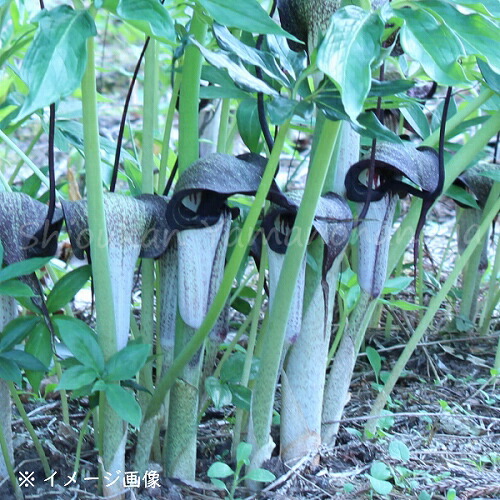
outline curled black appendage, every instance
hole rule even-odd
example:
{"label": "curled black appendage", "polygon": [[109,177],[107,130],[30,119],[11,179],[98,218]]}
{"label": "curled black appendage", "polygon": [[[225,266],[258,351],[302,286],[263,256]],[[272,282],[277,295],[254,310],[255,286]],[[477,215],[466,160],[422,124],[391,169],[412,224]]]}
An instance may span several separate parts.
{"label": "curled black appendage", "polygon": [[[358,226],[366,216],[372,199],[373,191],[373,186],[375,175],[375,158],[377,139],[373,137],[371,151],[369,171],[368,175],[366,199],[356,222],[355,221],[354,227]],[[377,100],[376,116],[383,125],[384,117],[381,107],[382,99],[380,95]],[[380,81],[384,81],[384,72],[385,66],[383,62],[380,68]]]}
{"label": "curled black appendage", "polygon": [[441,194],[443,190],[445,174],[444,165],[444,148],[446,128],[446,124],[449,106],[451,98],[452,86],[448,87],[444,102],[440,130],[438,154],[438,177],[436,186],[433,192],[424,194],[426,195],[422,197],[422,206],[416,228],[414,239],[414,248],[413,246],[415,273],[416,273],[418,258],[418,254],[419,238],[426,220],[427,215],[434,203]]}
{"label": "curled black appendage", "polygon": [[114,192],[115,190],[119,167],[122,143],[127,114],[132,94],[133,89],[135,85],[140,67],[149,43],[151,37],[147,37],[135,68],[131,82],[128,90],[122,114],[118,136],[112,175],[110,186],[110,192]]}

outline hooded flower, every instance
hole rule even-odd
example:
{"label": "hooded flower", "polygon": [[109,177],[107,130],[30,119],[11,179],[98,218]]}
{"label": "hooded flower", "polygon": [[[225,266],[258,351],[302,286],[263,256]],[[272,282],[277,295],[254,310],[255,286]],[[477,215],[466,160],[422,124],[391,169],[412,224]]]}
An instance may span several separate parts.
{"label": "hooded flower", "polygon": [[[359,227],[358,278],[361,288],[375,298],[380,295],[385,281],[390,240],[397,196],[403,197],[409,194],[425,199],[431,199],[440,185],[440,174],[438,154],[432,148],[415,148],[409,145],[401,145],[390,143],[382,143],[377,146],[375,157],[375,185],[371,192],[369,209]],[[354,164],[349,170],[345,178],[346,195],[349,200],[364,204],[369,189],[361,179],[365,178],[370,165],[369,156]]]}
{"label": "hooded flower", "polygon": [[266,163],[251,155],[243,155],[243,159],[224,154],[215,153],[197,161],[182,173],[177,183],[167,211],[167,221],[169,226],[177,232],[179,311],[186,324],[195,329],[201,325],[210,304],[217,291],[222,278],[232,216],[236,213],[229,208],[226,202],[228,197],[237,193],[253,195],[258,189]]}
{"label": "hooded flower", "polygon": [[[328,286],[325,278],[335,259],[346,246],[352,227],[352,215],[349,208],[344,200],[334,193],[328,193],[320,198],[318,205],[314,222],[312,235],[306,235],[307,238],[315,238],[319,235],[325,243],[323,260],[322,277],[322,284],[325,304],[328,300]],[[275,203],[266,215],[263,222],[263,228],[269,247],[269,298],[271,308],[273,302],[286,251],[294,222],[303,195],[303,191],[295,191],[278,197],[274,196]],[[304,257],[292,301],[292,305],[287,327],[286,338],[287,343],[294,343],[301,329],[306,263],[306,257]]]}
{"label": "hooded flower", "polygon": [[[116,335],[118,351],[127,345],[130,322],[129,312],[135,266],[139,257],[156,258],[166,250],[170,232],[165,220],[167,202],[164,197],[152,195],[142,195],[136,198],[108,192],[104,198],[110,268],[110,275],[115,306]],[[74,253],[79,258],[84,258],[85,253],[90,254],[90,244],[86,200],[71,202],[63,202],[63,209],[67,227]]]}

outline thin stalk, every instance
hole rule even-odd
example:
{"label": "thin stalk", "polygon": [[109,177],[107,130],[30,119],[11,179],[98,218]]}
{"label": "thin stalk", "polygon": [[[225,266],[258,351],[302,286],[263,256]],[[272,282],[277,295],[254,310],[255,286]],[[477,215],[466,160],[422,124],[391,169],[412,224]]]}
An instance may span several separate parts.
{"label": "thin stalk", "polygon": [[280,129],[275,142],[276,146],[273,150],[268,162],[260,185],[252,205],[238,237],[236,245],[226,266],[223,278],[218,291],[201,326],[175,359],[170,369],[159,382],[155,390],[144,419],[147,420],[153,417],[160,409],[167,392],[172,386],[186,364],[198,350],[213,327],[223,308],[231,291],[233,281],[237,274],[242,262],[246,255],[246,251],[252,240],[256,224],[272,182],[274,179],[274,175],[290,124],[288,120]]}
{"label": "thin stalk", "polygon": [[[142,160],[142,192],[150,194],[154,193],[154,135],[157,118],[157,95],[158,81],[156,68],[158,63],[157,56],[157,47],[155,39],[151,39],[145,54],[143,123]],[[144,343],[149,344],[153,347],[154,313],[154,288],[155,284],[153,259],[142,259],[141,315],[141,335]],[[151,421],[146,424],[142,425],[138,438],[135,455],[135,468],[140,474],[144,474],[148,463],[156,425],[156,421]],[[152,369],[152,363],[147,363],[142,369],[139,377],[140,383],[150,390],[153,390]],[[150,400],[150,395],[142,390],[137,396],[143,412]]]}
{"label": "thin stalk", "polygon": [[21,418],[29,433],[36,450],[38,454],[44,470],[46,477],[50,476],[51,470],[50,466],[42,446],[33,426],[31,423],[17,392],[13,382],[11,381],[6,381],[9,388],[9,391]]}
{"label": "thin stalk", "polygon": [[[69,415],[69,411],[67,391],[65,390],[59,390],[60,395],[61,399],[61,406],[63,418],[63,422],[67,425],[70,426]],[[61,380],[62,374],[62,369],[60,364],[55,357],[54,359],[54,363],[58,379]]]}
{"label": "thin stalk", "polygon": [[90,419],[94,413],[94,408],[86,413],[82,425],[79,435],[76,449],[75,454],[75,461],[74,465],[73,470],[74,475],[76,475],[79,469],[80,462],[81,450],[83,443],[83,441],[87,431],[88,425]]}
{"label": "thin stalk", "polygon": [[[443,192],[447,190],[459,174],[470,164],[474,161],[478,151],[481,151],[487,144],[491,137],[495,136],[500,127],[500,112],[496,111],[481,127],[477,132],[450,160],[446,166],[446,178],[444,183]],[[391,245],[389,254],[387,274],[389,276],[392,272],[396,264],[403,255],[410,241],[414,234],[414,229],[418,220],[422,201],[414,197],[411,207],[408,213],[398,229],[391,239]],[[433,146],[437,143],[430,136],[421,145]],[[468,114],[464,116],[463,109],[461,114],[462,120],[475,110],[477,106],[472,107],[470,102],[467,108],[469,108]],[[488,94],[488,98],[491,97],[488,90],[473,101],[475,105],[479,102],[482,104],[479,99],[482,95]],[[455,114],[447,123],[446,130],[449,132],[448,124],[453,120],[454,125],[456,116]]]}
{"label": "thin stalk", "polygon": [[217,143],[217,152],[222,153],[227,153],[227,138],[228,134],[229,120],[231,104],[231,98],[223,98],[222,101],[222,106],[221,110],[220,119],[219,129]]}
{"label": "thin stalk", "polygon": [[4,460],[5,467],[7,471],[14,493],[16,500],[23,500],[24,497],[21,490],[15,474],[14,468],[11,462],[10,457],[7,441],[5,437],[2,425],[0,425],[0,450],[3,456]]}
{"label": "thin stalk", "polygon": [[176,107],[176,103],[178,98],[181,81],[181,74],[177,74],[175,78],[166,118],[164,133],[162,143],[162,147],[159,170],[159,174],[157,190],[158,193],[163,193],[167,180],[167,166],[170,148],[170,141]]}
{"label": "thin stalk", "polygon": [[[497,245],[494,263],[491,272],[487,297],[486,300],[486,304],[484,308],[484,313],[481,318],[481,329],[480,331],[481,335],[486,335],[489,330],[494,310],[498,302],[498,296],[500,285],[499,286],[498,276],[500,272],[500,241]],[[497,356],[496,360],[500,360],[499,356]]]}
{"label": "thin stalk", "polygon": [[[485,211],[485,216],[481,224],[466,249],[456,262],[454,267],[441,289],[431,300],[427,310],[405,347],[373,405],[369,416],[375,416],[380,415],[392,390],[397,382],[403,370],[424,334],[425,334],[441,304],[445,299],[459,275],[467,263],[475,249],[488,229],[492,221],[500,209],[499,189],[492,188]],[[368,421],[365,427],[365,433],[373,435],[376,431],[377,419]]]}
{"label": "thin stalk", "polygon": [[[43,127],[41,125],[39,129],[30,142],[30,143],[24,152],[27,158],[31,152],[43,133]],[[9,179],[8,183],[13,184],[21,168],[25,162],[22,158],[17,164]]]}
{"label": "thin stalk", "polygon": [[321,133],[308,176],[303,197],[292,231],[277,289],[267,327],[269,334],[265,337],[260,369],[256,382],[251,405],[251,426],[250,430],[253,434],[252,439],[254,441],[252,466],[258,466],[270,456],[269,440],[276,381],[277,379],[288,317],[300,266],[304,257],[318,201],[322,191],[330,161],[340,128],[340,123],[327,120],[323,125]]}
{"label": "thin stalk", "polygon": [[[416,275],[415,280],[415,284],[418,301],[417,304],[423,307],[424,305],[424,277],[423,254],[423,242],[424,234],[420,232],[418,240],[418,257],[417,266],[415,270]],[[420,317],[424,314],[422,309],[417,312]]]}
{"label": "thin stalk", "polygon": [[[49,180],[43,173],[27,156],[2,130],[0,130],[0,139],[4,141],[8,147],[16,153],[33,172],[41,181],[44,185],[50,189],[50,184]],[[62,197],[57,191],[55,196]]]}
{"label": "thin stalk", "polygon": [[[263,239],[263,245],[261,259],[259,276],[257,284],[256,296],[254,305],[251,316],[252,322],[248,339],[247,346],[240,384],[245,387],[248,387],[256,342],[262,304],[264,296],[263,294],[265,277],[265,270],[267,267],[267,248],[265,245],[265,239]],[[231,450],[231,454],[233,458],[236,456],[236,449],[240,442],[245,412],[241,407],[236,410],[235,424],[233,431],[233,438]]]}
{"label": "thin stalk", "polygon": [[[184,63],[182,70],[183,85],[180,91],[179,112],[179,173],[181,173],[194,162],[198,159],[199,153],[198,111],[200,80],[201,75],[202,57],[200,52],[196,46],[189,44],[185,52]],[[191,22],[191,26],[189,35],[199,42],[203,44],[207,29],[207,25],[195,9]]]}
{"label": "thin stalk", "polygon": [[[82,99],[84,146],[86,165],[86,181],[88,204],[88,224],[90,236],[90,246],[92,257],[92,271],[94,283],[97,331],[99,343],[107,360],[117,351],[116,330],[108,251],[108,241],[104,208],[100,155],[97,109],[97,101],[94,52],[94,38],[90,37],[87,41],[88,54],[86,68],[82,81]],[[123,421],[111,408],[104,397],[100,397],[99,422],[102,431],[100,435],[102,446],[99,451],[102,458],[101,479],[104,471],[124,471],[125,433],[125,426]],[[121,489],[121,484],[115,487],[116,492]]]}

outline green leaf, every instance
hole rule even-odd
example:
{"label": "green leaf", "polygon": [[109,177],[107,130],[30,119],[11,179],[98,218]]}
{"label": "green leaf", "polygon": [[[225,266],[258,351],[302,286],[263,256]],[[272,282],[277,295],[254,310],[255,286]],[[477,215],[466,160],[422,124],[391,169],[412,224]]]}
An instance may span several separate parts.
{"label": "green leaf", "polygon": [[32,316],[23,316],[16,318],[7,324],[2,333],[0,340],[0,352],[8,351],[21,342],[35,327],[40,320],[39,318]]}
{"label": "green leaf", "polygon": [[462,68],[457,61],[464,53],[463,47],[456,34],[451,31],[447,25],[439,22],[429,13],[423,10],[401,9],[394,12],[396,16],[404,19],[405,23],[400,32],[400,38],[403,49],[410,57],[419,62],[430,78],[442,84],[449,85],[454,85],[465,82],[466,78]]}
{"label": "green leaf", "polygon": [[216,409],[219,409],[231,403],[232,399],[232,395],[227,384],[221,382],[218,378],[212,376],[205,379],[205,389],[208,395],[212,401]]}
{"label": "green leaf", "polygon": [[12,349],[11,351],[3,352],[0,356],[5,359],[8,359],[16,363],[20,369],[27,370],[46,371],[47,367],[36,358],[30,354],[29,354],[21,350]]}
{"label": "green leaf", "polygon": [[35,295],[32,289],[26,284],[22,282],[15,279],[0,282],[0,295],[5,295],[13,297],[32,297]]}
{"label": "green leaf", "polygon": [[373,348],[369,346],[368,346],[365,351],[371,366],[374,371],[377,381],[378,381],[379,376],[381,368],[381,358],[379,353]]}
{"label": "green leaf", "polygon": [[461,187],[455,185],[451,185],[448,189],[445,194],[449,197],[465,205],[475,209],[480,209],[478,204],[473,195]]}
{"label": "green leaf", "polygon": [[249,465],[252,448],[252,444],[244,442],[240,442],[238,445],[236,452],[236,459],[238,464],[242,464]]}
{"label": "green leaf", "polygon": [[437,13],[447,26],[453,30],[457,36],[461,39],[468,55],[477,55],[487,60],[489,64],[496,72],[500,72],[500,44],[496,43],[492,43],[492,40],[498,39],[499,27],[482,15],[476,13],[472,14],[464,14],[460,12],[449,3],[432,0],[424,0],[419,2],[419,8],[429,9],[431,13]]}
{"label": "green leaf", "polygon": [[480,0],[482,1],[474,0],[450,0],[451,2],[466,6],[483,14],[494,17],[500,18],[500,3],[496,0]]}
{"label": "green leaf", "polygon": [[123,19],[131,22],[130,24],[148,35],[157,39],[170,44],[175,40],[175,31],[172,19],[164,5],[157,0],[120,0],[116,13]]}
{"label": "green leaf", "polygon": [[140,407],[133,394],[117,384],[106,384],[105,391],[108,402],[115,412],[124,420],[128,422],[139,429],[142,418],[142,412]]}
{"label": "green leaf", "polygon": [[135,376],[144,365],[146,362],[151,349],[151,345],[141,344],[130,344],[114,354],[106,363],[105,370],[103,378],[107,381],[116,381],[129,379]]}
{"label": "green leaf", "polygon": [[399,308],[403,310],[411,311],[416,310],[422,310],[426,309],[426,307],[415,304],[410,303],[404,300],[391,300],[379,299],[379,301],[385,304],[390,306]]}
{"label": "green leaf", "polygon": [[90,14],[85,10],[74,10],[67,5],[62,5],[50,10],[43,10],[34,20],[39,22],[39,27],[32,44],[25,56],[21,70],[21,78],[28,84],[29,92],[21,111],[21,116],[26,116],[34,111],[57,101],[73,92],[80,84],[84,72],[87,56],[86,42],[88,37],[96,35],[96,30],[94,22]]}
{"label": "green leaf", "polygon": [[0,281],[5,281],[22,276],[30,274],[46,265],[53,257],[36,257],[13,263],[0,270]]}
{"label": "green leaf", "polygon": [[398,276],[400,277],[391,278],[386,280],[382,295],[391,294],[396,294],[406,289],[413,282],[413,278],[405,276]]}
{"label": "green leaf", "polygon": [[210,478],[225,478],[230,476],[234,474],[234,471],[226,464],[222,462],[214,462],[210,467],[207,472],[207,476]]}
{"label": "green leaf", "polygon": [[385,480],[391,477],[391,473],[389,468],[385,463],[378,461],[374,461],[370,468],[370,475],[376,478],[381,480]]}
{"label": "green leaf", "polygon": [[46,303],[48,311],[52,313],[61,308],[71,301],[79,290],[83,287],[90,277],[91,269],[91,265],[86,265],[77,268],[66,274],[55,284],[48,297]]}
{"label": "green leaf", "polygon": [[386,127],[381,123],[373,112],[367,112],[362,114],[358,118],[358,122],[363,128],[355,126],[354,129],[363,136],[380,139],[380,140],[397,144],[403,144],[399,136]]}
{"label": "green leaf", "polygon": [[77,319],[64,316],[55,315],[53,318],[54,325],[57,329],[61,338],[75,358],[86,366],[95,369],[98,373],[102,373],[104,366],[104,357],[101,349],[97,341],[97,337],[91,328],[86,325],[83,321]]}
{"label": "green leaf", "polygon": [[239,384],[230,384],[229,382],[228,387],[231,392],[232,396],[232,403],[237,407],[245,410],[250,412],[250,406],[252,394],[251,390],[248,388]]}
{"label": "green leaf", "polygon": [[20,369],[15,362],[3,357],[4,356],[0,355],[0,380],[11,381],[15,382],[17,385],[21,385],[22,378]]}
{"label": "green leaf", "polygon": [[329,76],[339,87],[345,111],[354,122],[363,108],[363,104],[370,90],[371,84],[371,65],[379,56],[384,25],[378,13],[372,13],[356,6],[347,6],[336,11],[332,17],[327,31],[318,51],[317,64],[319,69]]}
{"label": "green leaf", "polygon": [[267,13],[256,0],[246,0],[241,2],[232,0],[196,0],[208,13],[212,18],[220,24],[229,27],[236,28],[253,33],[264,34],[272,34],[285,36],[290,39],[296,40],[294,37],[285,31],[269,17]]}
{"label": "green leaf", "polygon": [[[222,367],[220,377],[223,382],[239,383],[243,372],[243,367],[245,360],[245,354],[238,352],[234,352],[227,360]],[[252,361],[252,364],[250,376],[250,380],[254,379],[258,371],[259,362],[255,357]]]}
{"label": "green leaf", "polygon": [[269,471],[261,468],[255,468],[257,469],[252,469],[246,474],[245,479],[246,479],[258,482],[270,482],[276,479],[275,475]]}
{"label": "green leaf", "polygon": [[79,389],[94,382],[98,376],[98,373],[93,368],[82,365],[78,365],[69,368],[64,371],[56,390],[72,390]]}
{"label": "green leaf", "polygon": [[392,458],[400,460],[404,462],[408,461],[410,457],[410,452],[408,448],[405,443],[399,440],[395,439],[395,440],[391,441],[389,445],[389,450],[388,448],[389,453]]}
{"label": "green leaf", "polygon": [[381,495],[388,495],[392,490],[393,486],[390,482],[383,480],[381,480],[370,475],[367,475],[370,481],[372,487],[375,492]]}
{"label": "green leaf", "polygon": [[[41,361],[45,366],[49,366],[52,357],[51,334],[44,322],[39,322],[34,328],[30,334],[25,346],[25,352],[31,354]],[[40,383],[44,375],[45,374],[38,371],[27,370],[26,375],[35,393],[37,393],[39,389]]]}
{"label": "green leaf", "polygon": [[500,182],[500,170],[496,169],[498,170],[484,171],[478,172],[478,174],[488,178],[492,179],[496,182]]}
{"label": "green leaf", "polygon": [[236,117],[237,118],[238,130],[243,141],[251,152],[258,152],[261,133],[261,129],[259,121],[257,105],[256,99],[244,99],[238,107]]}
{"label": "green leaf", "polygon": [[424,139],[430,135],[430,128],[428,120],[420,105],[416,103],[408,103],[407,105],[400,108],[402,114],[409,124],[420,137]]}

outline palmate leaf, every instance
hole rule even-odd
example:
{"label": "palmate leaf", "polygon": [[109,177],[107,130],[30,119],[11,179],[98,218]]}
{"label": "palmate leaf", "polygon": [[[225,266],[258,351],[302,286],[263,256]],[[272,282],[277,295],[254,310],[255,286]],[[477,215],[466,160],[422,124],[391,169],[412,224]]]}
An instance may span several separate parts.
{"label": "palmate leaf", "polygon": [[405,22],[400,34],[401,45],[406,53],[415,60],[419,62],[430,78],[442,84],[455,85],[467,81],[462,68],[457,61],[465,52],[462,44],[457,36],[447,25],[437,21],[429,12],[423,10],[402,9],[393,11],[395,16],[402,18]]}
{"label": "palmate leaf", "polygon": [[74,10],[65,4],[50,10],[43,10],[34,20],[39,22],[39,27],[35,37],[24,59],[20,77],[28,84],[29,93],[24,103],[19,117],[28,115],[38,109],[55,102],[73,92],[80,84],[85,69],[86,59],[86,42],[87,38],[96,34],[95,24],[89,13],[84,10]]}
{"label": "palmate leaf", "polygon": [[370,65],[379,57],[384,24],[379,15],[355,6],[348,6],[339,10],[333,15],[324,39],[319,48],[317,62],[318,68],[330,77],[339,88],[344,108],[348,116],[354,121],[363,109],[363,104],[369,92],[371,84],[371,70]]}

